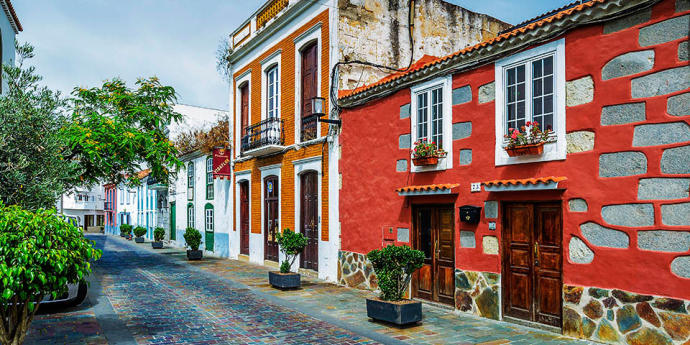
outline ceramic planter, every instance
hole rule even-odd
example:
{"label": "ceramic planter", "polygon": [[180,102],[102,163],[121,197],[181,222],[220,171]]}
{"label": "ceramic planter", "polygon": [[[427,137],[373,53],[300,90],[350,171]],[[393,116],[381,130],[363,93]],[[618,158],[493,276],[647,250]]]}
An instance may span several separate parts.
{"label": "ceramic planter", "polygon": [[393,302],[389,301],[385,301],[378,299],[366,299],[367,315],[370,318],[381,321],[389,322],[400,326],[418,322],[422,320],[422,303],[417,301],[407,300],[397,301]]}
{"label": "ceramic planter", "polygon": [[540,142],[542,143],[517,146],[510,148],[504,148],[510,157],[522,156],[529,155],[541,155],[543,152],[544,142]]}
{"label": "ceramic planter", "polygon": [[161,241],[155,241],[150,243],[153,249],[162,249],[163,247],[163,242]]}
{"label": "ceramic planter", "polygon": [[201,250],[187,250],[187,256],[188,260],[201,260],[203,256],[203,251]]}
{"label": "ceramic planter", "polygon": [[439,157],[425,157],[421,158],[413,158],[413,164],[416,166],[430,166],[437,165],[438,163]]}
{"label": "ceramic planter", "polygon": [[281,289],[288,289],[299,288],[301,284],[300,278],[300,274],[296,273],[283,273],[275,271],[269,271],[269,282],[273,287]]}
{"label": "ceramic planter", "polygon": [[144,238],[142,237],[136,237],[135,240],[136,243],[144,243]]}

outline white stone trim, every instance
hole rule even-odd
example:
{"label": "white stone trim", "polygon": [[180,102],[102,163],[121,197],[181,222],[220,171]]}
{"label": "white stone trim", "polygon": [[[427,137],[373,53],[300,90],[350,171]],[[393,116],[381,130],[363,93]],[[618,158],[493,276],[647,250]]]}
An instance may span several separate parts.
{"label": "white stone trim", "polygon": [[320,156],[314,156],[292,161],[292,164],[295,165],[302,165],[307,163],[314,162],[316,161],[321,162],[322,158],[322,156],[318,155]]}
{"label": "white stone trim", "polygon": [[[300,143],[301,133],[301,121],[302,117],[301,111],[302,107],[301,100],[301,50],[307,45],[315,41],[317,45],[317,97],[324,97],[321,93],[322,77],[322,50],[321,23],[318,23],[294,39],[295,47],[295,67],[294,71],[295,79],[294,93],[295,101],[294,106],[295,143]],[[321,134],[320,124],[317,121],[317,139]]]}
{"label": "white stone trim", "polygon": [[234,157],[239,157],[241,150],[241,141],[243,130],[241,127],[241,96],[240,87],[246,82],[248,86],[249,99],[248,106],[248,110],[249,124],[251,124],[251,109],[252,105],[251,98],[252,89],[251,76],[251,68],[235,79],[235,116],[233,117],[235,120],[235,147],[237,148],[234,152]]}
{"label": "white stone trim", "polygon": [[453,168],[453,151],[452,124],[452,75],[447,75],[418,84],[410,88],[411,105],[410,110],[410,124],[411,128],[410,143],[411,148],[414,148],[414,143],[417,139],[417,94],[434,87],[443,86],[443,147],[447,152],[447,156],[443,158],[439,158],[439,163],[435,166],[415,166],[410,159],[410,172],[438,171]]}
{"label": "white stone trim", "polygon": [[281,74],[282,50],[278,48],[278,50],[262,61],[261,62],[261,120],[265,120],[267,117],[267,109],[266,104],[268,96],[267,80],[267,72],[274,67],[277,67],[277,73],[278,93],[277,95],[278,103],[276,108],[277,118],[281,118],[281,110],[282,94],[281,89],[282,85]]}
{"label": "white stone trim", "polygon": [[[249,208],[249,215],[250,219],[249,223],[250,245],[250,261],[262,264],[263,260],[262,255],[260,263],[256,257],[252,260],[252,244],[251,240],[252,236],[252,224],[251,220],[252,208],[252,181],[251,170],[245,170],[235,173],[235,181],[234,185],[235,193],[235,205],[237,205],[234,214],[236,222],[235,224],[236,228],[232,233],[234,241],[231,240],[230,247],[230,257],[237,258],[240,252],[240,237],[241,239],[240,230],[240,207],[241,203],[240,196],[241,198],[239,184],[242,182],[247,181],[249,186],[248,200]],[[264,250],[262,246],[260,250]]]}
{"label": "white stone trim", "polygon": [[[504,165],[561,160],[566,159],[566,135],[565,131],[566,125],[565,86],[565,38],[558,40],[524,51],[496,61],[495,68],[495,166]],[[504,78],[505,70],[513,65],[545,54],[554,54],[554,78],[555,82],[554,93],[554,119],[555,143],[548,143],[544,145],[544,153],[539,156],[532,156],[510,157],[504,149],[505,118],[505,82]],[[527,90],[526,102],[531,102],[531,93]],[[526,80],[528,75],[526,70]]]}

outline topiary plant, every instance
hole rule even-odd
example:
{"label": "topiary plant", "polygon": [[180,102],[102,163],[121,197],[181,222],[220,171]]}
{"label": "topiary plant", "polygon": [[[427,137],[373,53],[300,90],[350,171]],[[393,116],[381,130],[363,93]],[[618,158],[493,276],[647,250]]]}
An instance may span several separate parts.
{"label": "topiary plant", "polygon": [[389,245],[383,249],[370,251],[367,256],[372,265],[377,277],[378,284],[381,291],[381,299],[389,301],[398,301],[402,299],[411,279],[412,273],[423,266],[424,260],[424,253],[418,250],[414,250],[407,246],[399,246]]}
{"label": "topiary plant", "polygon": [[101,251],[93,248],[93,241],[86,239],[79,228],[60,218],[54,210],[39,209],[34,212],[22,209],[18,206],[5,206],[0,201],[0,287],[0,344],[21,344],[38,307],[38,303],[46,296],[51,294],[54,299],[67,292],[67,284],[80,282],[91,273],[91,261],[100,258]]}
{"label": "topiary plant", "polygon": [[131,233],[132,231],[132,226],[128,224],[122,224],[120,227],[120,233],[126,235]]}
{"label": "topiary plant", "polygon": [[138,226],[134,228],[133,231],[136,237],[141,237],[145,235],[147,231],[144,227]]}
{"label": "topiary plant", "polygon": [[281,264],[280,269],[280,273],[288,273],[298,254],[299,254],[303,251],[307,244],[307,239],[302,233],[296,233],[287,227],[282,234],[276,234],[277,241],[280,247],[281,253],[282,251],[286,258]]}
{"label": "topiary plant", "polygon": [[154,230],[154,240],[157,242],[161,241],[164,239],[165,235],[165,231],[164,229],[160,227],[156,227]]}
{"label": "topiary plant", "polygon": [[201,243],[201,238],[202,238],[201,234],[197,229],[193,228],[187,228],[183,236],[187,245],[193,250],[198,250],[199,247]]}

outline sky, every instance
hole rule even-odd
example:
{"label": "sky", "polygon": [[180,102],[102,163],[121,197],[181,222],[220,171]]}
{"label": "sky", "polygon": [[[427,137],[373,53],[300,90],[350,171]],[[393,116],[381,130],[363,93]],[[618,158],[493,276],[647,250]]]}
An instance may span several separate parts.
{"label": "sky", "polygon": [[[216,51],[221,41],[262,4],[263,0],[12,0],[13,4],[24,29],[17,37],[20,42],[28,42],[35,46],[36,57],[31,62],[44,78],[42,83],[67,95],[76,87],[92,87],[101,85],[104,80],[119,77],[132,86],[137,77],[157,76],[164,84],[173,86],[177,90],[179,103],[228,110],[228,85],[216,70]],[[566,4],[572,0],[448,0],[473,11],[487,14],[512,24],[517,23]]]}

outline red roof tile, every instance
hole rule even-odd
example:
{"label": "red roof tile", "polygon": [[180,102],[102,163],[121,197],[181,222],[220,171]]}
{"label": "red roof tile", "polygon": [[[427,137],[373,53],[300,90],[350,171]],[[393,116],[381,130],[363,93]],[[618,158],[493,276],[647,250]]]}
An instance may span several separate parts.
{"label": "red roof tile", "polygon": [[459,184],[435,184],[431,185],[409,186],[396,189],[396,192],[400,193],[403,192],[417,192],[428,191],[445,190],[449,190],[459,186]]}
{"label": "red roof tile", "polygon": [[558,177],[550,176],[550,177],[518,179],[496,180],[481,183],[488,186],[513,185],[518,185],[537,184],[541,183],[560,182],[568,179],[565,177]]}

